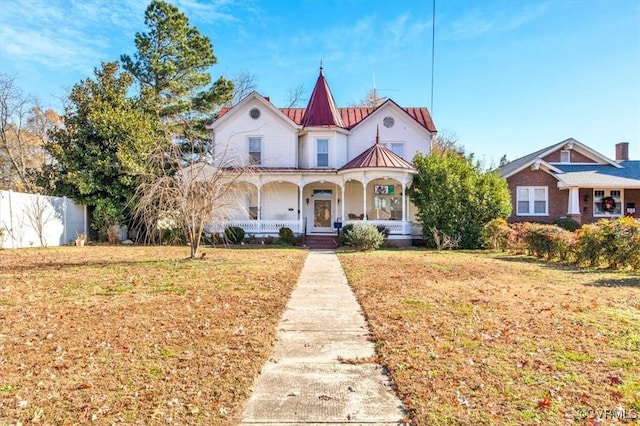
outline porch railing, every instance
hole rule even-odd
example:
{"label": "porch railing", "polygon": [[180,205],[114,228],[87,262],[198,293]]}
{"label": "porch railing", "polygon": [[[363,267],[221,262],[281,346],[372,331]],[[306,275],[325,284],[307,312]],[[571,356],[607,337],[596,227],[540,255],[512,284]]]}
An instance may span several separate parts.
{"label": "porch railing", "polygon": [[[302,220],[238,220],[212,223],[207,227],[206,232],[211,233],[223,233],[227,227],[236,226],[244,229],[245,233],[257,235],[278,234],[280,228],[285,227],[290,228],[295,234],[306,233],[305,225],[306,217]],[[385,220],[369,220],[365,222],[374,226],[385,226],[389,231],[389,235],[421,235],[421,226],[412,222],[407,221]],[[348,220],[343,222],[343,226],[349,224],[363,223],[359,220]]]}
{"label": "porch railing", "polygon": [[295,233],[302,233],[301,221],[297,220],[244,220],[240,221],[234,221],[218,222],[211,224],[207,227],[207,232],[214,233],[222,233],[228,227],[234,226],[242,228],[246,234],[278,234],[280,228],[285,227],[290,228]]}

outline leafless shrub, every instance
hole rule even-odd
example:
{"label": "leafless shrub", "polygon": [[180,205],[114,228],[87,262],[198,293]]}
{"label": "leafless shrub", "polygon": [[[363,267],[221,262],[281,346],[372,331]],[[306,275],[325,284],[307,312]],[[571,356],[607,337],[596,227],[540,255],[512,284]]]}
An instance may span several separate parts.
{"label": "leafless shrub", "polygon": [[429,227],[432,234],[436,248],[437,250],[441,250],[448,249],[450,250],[458,248],[462,236],[453,237],[441,231],[434,227]]}
{"label": "leafless shrub", "polygon": [[44,196],[37,195],[35,198],[32,198],[30,204],[25,208],[24,212],[27,218],[36,232],[38,236],[40,244],[43,248],[47,246],[45,235],[45,230],[46,226],[51,220],[55,218],[55,212]]}
{"label": "leafless shrub", "polygon": [[243,184],[239,181],[239,177],[250,172],[250,168],[243,166],[244,162],[234,158],[226,158],[226,152],[215,155],[210,154],[198,156],[191,152],[188,156],[175,144],[171,151],[160,150],[152,156],[153,170],[161,171],[154,175],[149,175],[142,179],[136,191],[134,214],[137,222],[144,232],[146,242],[160,242],[160,232],[164,229],[177,230],[182,238],[191,246],[191,259],[197,256],[205,228],[212,223],[225,220],[242,207],[236,194],[243,190]]}

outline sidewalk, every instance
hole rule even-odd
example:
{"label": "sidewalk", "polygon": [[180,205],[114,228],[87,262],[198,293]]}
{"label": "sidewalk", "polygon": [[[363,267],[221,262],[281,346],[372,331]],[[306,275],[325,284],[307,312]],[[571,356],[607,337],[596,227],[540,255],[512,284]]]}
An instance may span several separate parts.
{"label": "sidewalk", "polygon": [[366,358],[374,355],[374,345],[367,340],[368,330],[356,299],[349,286],[336,254],[332,251],[311,251],[309,255],[278,327],[277,338],[272,356],[254,382],[253,393],[245,409],[241,425],[302,425],[339,424],[396,425],[404,415],[401,406],[380,366],[373,364],[343,364],[338,359]]}

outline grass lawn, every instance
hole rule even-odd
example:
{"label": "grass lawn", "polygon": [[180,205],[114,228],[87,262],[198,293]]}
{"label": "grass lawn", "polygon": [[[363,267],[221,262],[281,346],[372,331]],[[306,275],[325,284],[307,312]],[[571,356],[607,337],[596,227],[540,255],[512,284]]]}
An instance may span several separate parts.
{"label": "grass lawn", "polygon": [[142,424],[146,425],[187,424],[227,425],[236,424],[254,379],[269,355],[277,324],[306,257],[306,251],[278,249],[248,250],[203,249],[207,257],[193,261],[185,260],[189,252],[187,247],[128,247],[91,246],[41,249],[0,250],[0,425],[36,422],[43,424]]}
{"label": "grass lawn", "polygon": [[[415,425],[563,424],[614,424],[617,408],[626,409],[626,421],[640,422],[640,276],[621,273],[575,269],[522,257],[474,252],[378,251],[367,253],[339,253],[340,260],[369,321],[381,363],[387,366]],[[609,418],[602,423],[596,421],[603,413]]]}

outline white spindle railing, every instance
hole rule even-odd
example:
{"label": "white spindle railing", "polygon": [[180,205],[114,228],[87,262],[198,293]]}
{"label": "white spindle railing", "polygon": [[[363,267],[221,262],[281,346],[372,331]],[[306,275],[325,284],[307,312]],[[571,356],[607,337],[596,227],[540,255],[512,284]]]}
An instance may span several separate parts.
{"label": "white spindle railing", "polygon": [[[211,224],[207,227],[206,232],[211,233],[223,233],[226,227],[235,226],[242,228],[247,235],[252,234],[256,235],[267,234],[278,234],[280,228],[285,227],[289,228],[296,234],[304,232],[301,221],[297,220],[235,220],[224,222],[218,222]],[[387,220],[369,220],[365,222],[359,220],[347,220],[343,222],[343,226],[348,224],[365,223],[375,226],[383,225],[389,230],[389,235],[421,235],[421,226],[412,222],[407,221]]]}
{"label": "white spindle railing", "polygon": [[214,233],[222,233],[228,227],[234,226],[242,228],[245,232],[245,234],[277,234],[282,227],[290,228],[295,233],[301,233],[301,228],[300,221],[296,220],[243,220],[241,221],[236,220],[232,221],[211,223],[207,228],[207,232]]}

